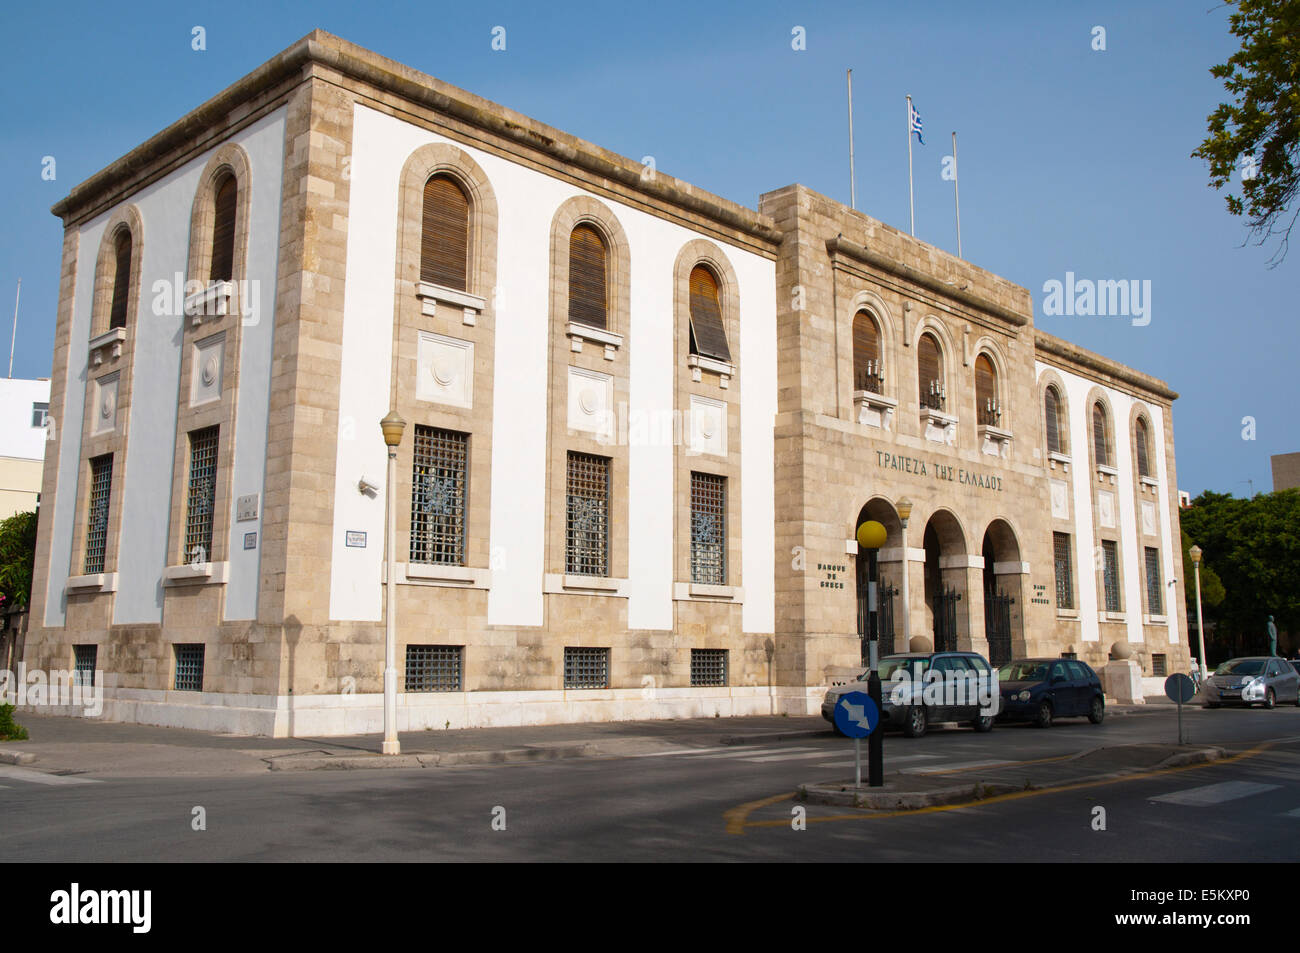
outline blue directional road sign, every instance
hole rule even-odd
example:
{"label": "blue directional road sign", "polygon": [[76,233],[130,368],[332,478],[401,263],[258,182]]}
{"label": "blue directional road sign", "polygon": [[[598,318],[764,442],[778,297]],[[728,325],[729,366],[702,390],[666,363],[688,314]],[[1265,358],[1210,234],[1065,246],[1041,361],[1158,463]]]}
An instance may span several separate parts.
{"label": "blue directional road sign", "polygon": [[879,710],[874,702],[866,692],[855,691],[841,695],[834,711],[834,724],[845,735],[852,738],[863,738],[869,736],[879,722]]}
{"label": "blue directional road sign", "polygon": [[1188,702],[1195,696],[1196,690],[1195,684],[1187,675],[1180,673],[1175,673],[1167,678],[1164,686],[1166,695],[1173,701],[1180,704]]}

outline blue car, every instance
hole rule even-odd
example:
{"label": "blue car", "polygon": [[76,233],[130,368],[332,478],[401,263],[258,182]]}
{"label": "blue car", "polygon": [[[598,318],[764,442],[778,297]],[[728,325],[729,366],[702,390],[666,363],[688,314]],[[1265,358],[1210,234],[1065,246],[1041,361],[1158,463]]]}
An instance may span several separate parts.
{"label": "blue car", "polygon": [[1042,728],[1050,727],[1056,717],[1086,716],[1092,724],[1101,724],[1105,714],[1104,692],[1099,677],[1087,664],[1073,659],[1042,658],[1009,661],[998,668],[998,675],[1002,703],[1000,717],[1007,720],[1027,720]]}

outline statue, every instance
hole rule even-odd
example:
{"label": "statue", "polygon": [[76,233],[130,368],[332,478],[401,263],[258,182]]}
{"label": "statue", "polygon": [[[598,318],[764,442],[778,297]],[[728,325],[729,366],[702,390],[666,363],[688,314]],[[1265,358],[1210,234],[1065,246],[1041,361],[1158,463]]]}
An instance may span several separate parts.
{"label": "statue", "polygon": [[1277,630],[1275,625],[1273,616],[1269,614],[1267,627],[1269,642],[1269,653],[1272,657],[1277,655]]}

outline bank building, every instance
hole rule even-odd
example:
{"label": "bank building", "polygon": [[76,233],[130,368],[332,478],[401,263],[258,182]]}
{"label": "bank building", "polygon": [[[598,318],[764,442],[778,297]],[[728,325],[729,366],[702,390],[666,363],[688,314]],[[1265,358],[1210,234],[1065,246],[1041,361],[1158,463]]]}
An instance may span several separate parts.
{"label": "bank building", "polygon": [[65,227],[27,668],[102,678],[105,718],[248,734],[321,735],[379,731],[382,721],[389,446],[379,421],[397,421],[393,583],[400,729],[817,711],[828,678],[861,660],[862,521],[880,521],[878,616],[885,652],[912,636],[990,656],[1067,655],[1101,666],[1115,642],[1128,642],[1147,680],[1188,667],[1169,386],[1034,328],[1030,292],[798,184],[778,189],[743,208],[318,30],[72,190],[53,210]]}

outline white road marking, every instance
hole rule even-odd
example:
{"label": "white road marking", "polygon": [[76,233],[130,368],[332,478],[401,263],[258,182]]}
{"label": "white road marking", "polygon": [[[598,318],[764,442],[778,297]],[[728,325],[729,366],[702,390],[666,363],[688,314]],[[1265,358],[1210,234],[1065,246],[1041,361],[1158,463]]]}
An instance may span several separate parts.
{"label": "white road marking", "polygon": [[46,785],[72,785],[100,783],[92,779],[83,777],[56,775],[14,766],[0,765],[0,777]]}
{"label": "white road marking", "polygon": [[959,770],[968,768],[1012,765],[1019,762],[1002,759],[981,760],[906,768],[900,773],[911,774],[928,774]]}
{"label": "white road marking", "polygon": [[722,747],[700,748],[685,748],[667,751],[656,752],[628,755],[627,758],[652,758],[676,756],[735,750],[735,746],[724,746]]}
{"label": "white road marking", "polygon": [[805,751],[800,753],[788,754],[775,754],[758,757],[754,757],[742,759],[754,763],[761,763],[781,761],[810,759],[827,757],[827,750],[823,750]]}
{"label": "white road marking", "polygon": [[1151,798],[1152,801],[1177,804],[1188,806],[1210,806],[1280,788],[1280,785],[1241,781],[1230,781],[1187,789]]}
{"label": "white road marking", "polygon": [[721,759],[750,760],[757,756],[766,755],[775,755],[786,756],[793,753],[813,751],[822,756],[826,755],[824,751],[806,747],[792,747],[788,748],[776,748],[733,751],[729,754],[714,754],[703,757],[709,760]]}
{"label": "white road marking", "polygon": [[1283,816],[1293,817],[1300,818],[1300,808],[1297,808],[1290,811],[1284,812]]}
{"label": "white road marking", "polygon": [[[938,758],[938,755],[922,754],[895,757],[887,756],[884,763],[889,768],[901,763]],[[856,763],[853,759],[845,761],[829,762],[816,765],[818,767],[832,768],[851,767]],[[866,762],[865,756],[862,762]]]}

